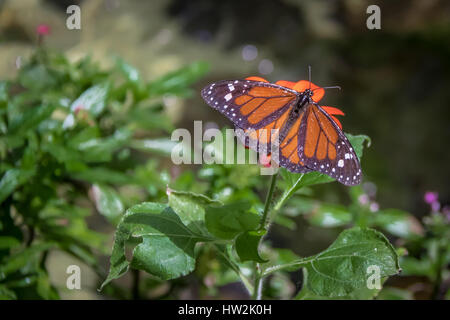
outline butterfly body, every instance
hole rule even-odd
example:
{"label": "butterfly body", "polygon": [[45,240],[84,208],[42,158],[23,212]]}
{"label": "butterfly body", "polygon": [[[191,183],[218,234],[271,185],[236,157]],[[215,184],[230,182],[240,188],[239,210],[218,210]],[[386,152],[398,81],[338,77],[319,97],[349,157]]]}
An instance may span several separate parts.
{"label": "butterfly body", "polygon": [[205,87],[202,91],[202,97],[210,106],[219,111],[231,120],[236,125],[236,134],[243,144],[258,152],[271,153],[273,144],[279,152],[279,165],[286,168],[290,171],[302,173],[313,171],[318,171],[328,175],[346,185],[355,185],[361,182],[361,171],[359,161],[351,145],[335,121],[317,102],[324,95],[324,90],[308,82],[309,87],[305,87],[305,83],[299,82],[303,88],[299,91],[276,84],[261,81],[243,80],[226,80],[217,82]]}

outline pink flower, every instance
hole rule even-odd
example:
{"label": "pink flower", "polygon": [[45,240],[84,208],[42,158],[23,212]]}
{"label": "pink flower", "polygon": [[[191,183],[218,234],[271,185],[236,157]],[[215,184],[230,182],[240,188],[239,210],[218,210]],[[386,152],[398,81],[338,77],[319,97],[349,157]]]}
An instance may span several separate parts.
{"label": "pink flower", "polygon": [[45,24],[41,24],[37,26],[36,31],[39,36],[44,36],[50,34],[50,26],[49,26]]}
{"label": "pink flower", "polygon": [[440,209],[440,203],[437,201],[435,201],[431,203],[431,208],[433,212],[438,212]]}
{"label": "pink flower", "polygon": [[374,202],[371,203],[369,208],[371,212],[377,212],[379,209],[379,207],[378,203]]}
{"label": "pink flower", "polygon": [[431,205],[432,204],[436,202],[437,202],[438,198],[438,193],[436,192],[427,191],[424,196],[424,200],[426,203]]}
{"label": "pink flower", "polygon": [[361,194],[358,198],[359,203],[362,205],[367,205],[369,202],[369,198],[367,194]]}
{"label": "pink flower", "polygon": [[260,156],[259,160],[260,164],[267,168],[270,168],[271,166],[271,155],[266,155],[265,153],[261,153]]}

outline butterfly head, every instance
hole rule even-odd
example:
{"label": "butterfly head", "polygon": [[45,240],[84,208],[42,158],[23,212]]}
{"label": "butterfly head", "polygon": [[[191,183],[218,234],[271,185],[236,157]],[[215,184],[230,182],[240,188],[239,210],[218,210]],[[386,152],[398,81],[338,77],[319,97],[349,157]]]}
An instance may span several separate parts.
{"label": "butterfly head", "polygon": [[303,95],[303,99],[302,99],[306,104],[308,101],[310,104],[313,99],[312,98],[314,94],[314,90],[310,89],[306,89],[302,94]]}
{"label": "butterfly head", "polygon": [[312,97],[313,95],[313,90],[309,89],[306,89],[304,92],[305,95],[309,97]]}

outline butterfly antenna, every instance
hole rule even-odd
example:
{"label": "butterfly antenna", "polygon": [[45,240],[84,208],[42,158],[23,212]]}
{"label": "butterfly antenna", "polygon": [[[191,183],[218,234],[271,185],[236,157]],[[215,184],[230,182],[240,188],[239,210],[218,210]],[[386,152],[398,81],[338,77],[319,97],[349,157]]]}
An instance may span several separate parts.
{"label": "butterfly antenna", "polygon": [[317,88],[311,91],[314,91],[320,89],[337,89],[342,90],[340,86],[327,86],[329,87],[325,87]]}
{"label": "butterfly antenna", "polygon": [[311,67],[309,64],[308,69],[309,83],[309,91],[311,88]]}

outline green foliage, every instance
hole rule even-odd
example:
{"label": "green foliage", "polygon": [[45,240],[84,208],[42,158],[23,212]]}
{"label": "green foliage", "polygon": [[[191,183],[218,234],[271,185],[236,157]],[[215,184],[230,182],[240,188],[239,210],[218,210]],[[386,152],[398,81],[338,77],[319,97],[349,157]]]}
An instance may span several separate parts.
{"label": "green foliage", "polygon": [[[249,194],[250,190],[229,185],[229,181],[223,180],[218,186],[217,179],[210,180],[208,191],[203,194],[167,188],[167,204],[145,203],[132,207],[119,224],[116,233],[111,262],[110,272],[102,287],[114,279],[121,277],[131,267],[143,270],[164,280],[177,278],[191,273],[194,269],[196,261],[202,258],[202,254],[212,254],[218,257],[221,265],[235,272],[235,277],[228,278],[225,282],[239,279],[244,283],[250,294],[254,293],[259,280],[267,276],[276,277],[277,281],[269,282],[276,284],[287,280],[283,274],[288,271],[293,272],[302,268],[308,273],[308,286],[304,286],[301,295],[306,296],[305,290],[321,297],[349,297],[362,298],[376,295],[372,292],[364,292],[368,275],[368,267],[375,265],[380,268],[380,276],[384,278],[398,273],[400,269],[396,251],[385,237],[378,231],[366,228],[354,228],[344,231],[328,249],[314,256],[307,258],[299,258],[289,250],[274,249],[264,240],[267,230],[261,227],[262,205],[258,200],[251,202],[242,200],[232,194],[237,193]],[[300,175],[281,170],[284,191],[273,208],[273,212],[280,210],[282,205],[295,196],[301,189],[317,184],[334,181],[328,177],[315,172]],[[329,205],[321,209],[316,219],[318,225],[331,211],[332,226],[343,225],[351,221],[352,217],[343,206]],[[200,175],[207,178],[218,175],[235,173],[239,166],[208,166]],[[358,147],[358,156],[362,155],[362,145],[365,140],[349,136]],[[130,245],[134,247],[131,258],[127,259],[124,249]],[[229,197],[219,196],[224,188],[228,188]],[[219,268],[221,274],[215,273],[215,277],[223,279],[223,269]],[[251,284],[252,278],[256,283]]]}
{"label": "green foliage", "polygon": [[[111,69],[103,70],[87,56],[74,64],[61,55],[40,48],[21,68],[16,78],[10,81],[0,81],[0,283],[0,299],[49,299],[58,298],[58,293],[50,282],[45,263],[50,250],[62,250],[91,267],[101,279],[105,276],[99,264],[98,254],[109,252],[106,245],[107,235],[88,228],[87,218],[94,212],[101,214],[114,227],[121,220],[126,208],[144,200],[159,200],[165,195],[164,188],[168,181],[166,170],[158,170],[159,158],[145,159],[138,151],[150,141],[161,141],[173,127],[165,112],[162,97],[166,95],[187,95],[191,90],[187,87],[207,70],[205,63],[195,63],[149,83],[143,80],[136,69],[119,58]],[[133,264],[148,271],[163,275],[164,270],[157,272],[146,257],[149,235],[142,235],[142,243],[136,249]],[[166,154],[168,148],[160,143],[144,150],[153,154]],[[174,278],[184,272],[174,268],[171,272]],[[169,240],[159,239],[161,246]],[[174,254],[181,252],[172,246]],[[59,272],[65,273],[65,265]]]}

